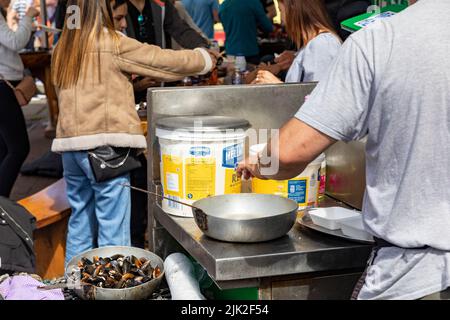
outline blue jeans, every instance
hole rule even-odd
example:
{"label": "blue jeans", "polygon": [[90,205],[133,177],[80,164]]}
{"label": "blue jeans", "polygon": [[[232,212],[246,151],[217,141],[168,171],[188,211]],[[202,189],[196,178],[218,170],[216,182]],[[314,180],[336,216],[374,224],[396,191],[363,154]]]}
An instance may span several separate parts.
{"label": "blue jeans", "polygon": [[101,183],[96,182],[90,165],[87,152],[64,152],[63,157],[64,175],[67,185],[67,195],[72,211],[69,221],[66,248],[66,256],[65,261],[67,265],[71,258],[83,252],[97,247],[112,246],[130,246],[131,242],[130,237],[130,189],[120,186],[120,184],[130,184],[129,174]]}

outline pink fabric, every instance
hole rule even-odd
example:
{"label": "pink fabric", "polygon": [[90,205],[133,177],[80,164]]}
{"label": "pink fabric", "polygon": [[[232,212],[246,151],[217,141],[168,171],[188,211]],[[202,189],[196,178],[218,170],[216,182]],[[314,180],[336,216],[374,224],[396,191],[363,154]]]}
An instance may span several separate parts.
{"label": "pink fabric", "polygon": [[49,290],[40,290],[37,288],[44,285],[42,283],[28,276],[13,276],[3,281],[0,285],[0,295],[6,300],[64,300],[64,296],[61,289]]}

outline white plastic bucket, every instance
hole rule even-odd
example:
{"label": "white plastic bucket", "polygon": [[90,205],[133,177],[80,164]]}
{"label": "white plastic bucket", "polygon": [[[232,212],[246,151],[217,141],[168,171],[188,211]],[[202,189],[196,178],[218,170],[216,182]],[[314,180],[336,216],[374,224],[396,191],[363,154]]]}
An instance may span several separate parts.
{"label": "white plastic bucket", "polygon": [[[262,180],[255,178],[252,179],[252,192],[260,194],[271,194],[280,196],[291,199],[297,202],[299,206],[299,210],[303,210],[312,207],[317,207],[318,201],[318,195],[320,180],[320,173],[322,164],[325,160],[325,154],[321,154],[319,157],[309,164],[306,168],[300,175],[293,179],[281,181],[269,180]],[[261,144],[250,147],[250,155],[256,155],[264,151],[266,144]]]}
{"label": "white plastic bucket", "polygon": [[[207,197],[226,194],[241,193],[241,181],[237,176],[235,169],[237,163],[243,160],[245,139],[246,135],[244,130],[238,130],[231,132],[224,130],[211,130],[206,127],[204,131],[172,130],[157,127],[156,134],[159,139],[161,158],[161,177],[164,193],[167,197],[192,204],[196,201]],[[193,217],[191,208],[168,200],[163,200],[162,205],[164,211],[173,215],[185,217]]]}

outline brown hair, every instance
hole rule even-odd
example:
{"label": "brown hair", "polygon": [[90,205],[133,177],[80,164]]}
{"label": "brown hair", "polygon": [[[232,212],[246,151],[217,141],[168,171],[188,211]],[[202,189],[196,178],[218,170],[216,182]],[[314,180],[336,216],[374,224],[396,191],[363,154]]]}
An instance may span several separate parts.
{"label": "brown hair", "polygon": [[[61,88],[69,88],[77,84],[80,77],[81,72],[86,70],[88,66],[91,62],[89,58],[88,52],[97,52],[98,79],[101,81],[100,74],[100,60],[99,45],[103,37],[108,35],[112,37],[117,45],[119,37],[114,28],[110,0],[70,0],[67,6],[78,6],[80,15],[80,28],[70,28],[67,22],[68,15],[66,15],[64,28],[60,39],[54,51],[52,65],[52,79],[56,87]],[[107,32],[103,32],[106,28]]]}
{"label": "brown hair", "polygon": [[278,0],[286,6],[286,28],[287,32],[296,45],[300,49],[307,45],[314,38],[321,33],[326,32],[330,32],[338,36],[331,23],[324,4],[322,0]]}

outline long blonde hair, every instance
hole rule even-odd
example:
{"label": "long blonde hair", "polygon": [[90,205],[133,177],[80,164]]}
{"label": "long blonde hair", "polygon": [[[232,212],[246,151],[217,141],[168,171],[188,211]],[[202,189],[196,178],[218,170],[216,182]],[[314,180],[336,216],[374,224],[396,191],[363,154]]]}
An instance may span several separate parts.
{"label": "long blonde hair", "polygon": [[87,69],[88,65],[92,62],[88,53],[97,52],[97,76],[99,81],[101,81],[100,72],[100,45],[102,38],[106,35],[111,36],[117,44],[119,37],[114,28],[113,17],[110,2],[110,0],[69,0],[68,7],[73,6],[78,6],[80,15],[79,20],[79,28],[74,28],[68,25],[68,15],[66,15],[64,28],[60,39],[53,53],[52,66],[52,78],[53,82],[56,87],[66,89],[74,86],[78,83],[81,73]]}
{"label": "long blonde hair", "polygon": [[298,50],[302,48],[318,35],[323,32],[331,32],[339,38],[333,27],[324,4],[322,0],[280,0],[278,1],[284,4],[286,8],[286,31],[297,46]]}

